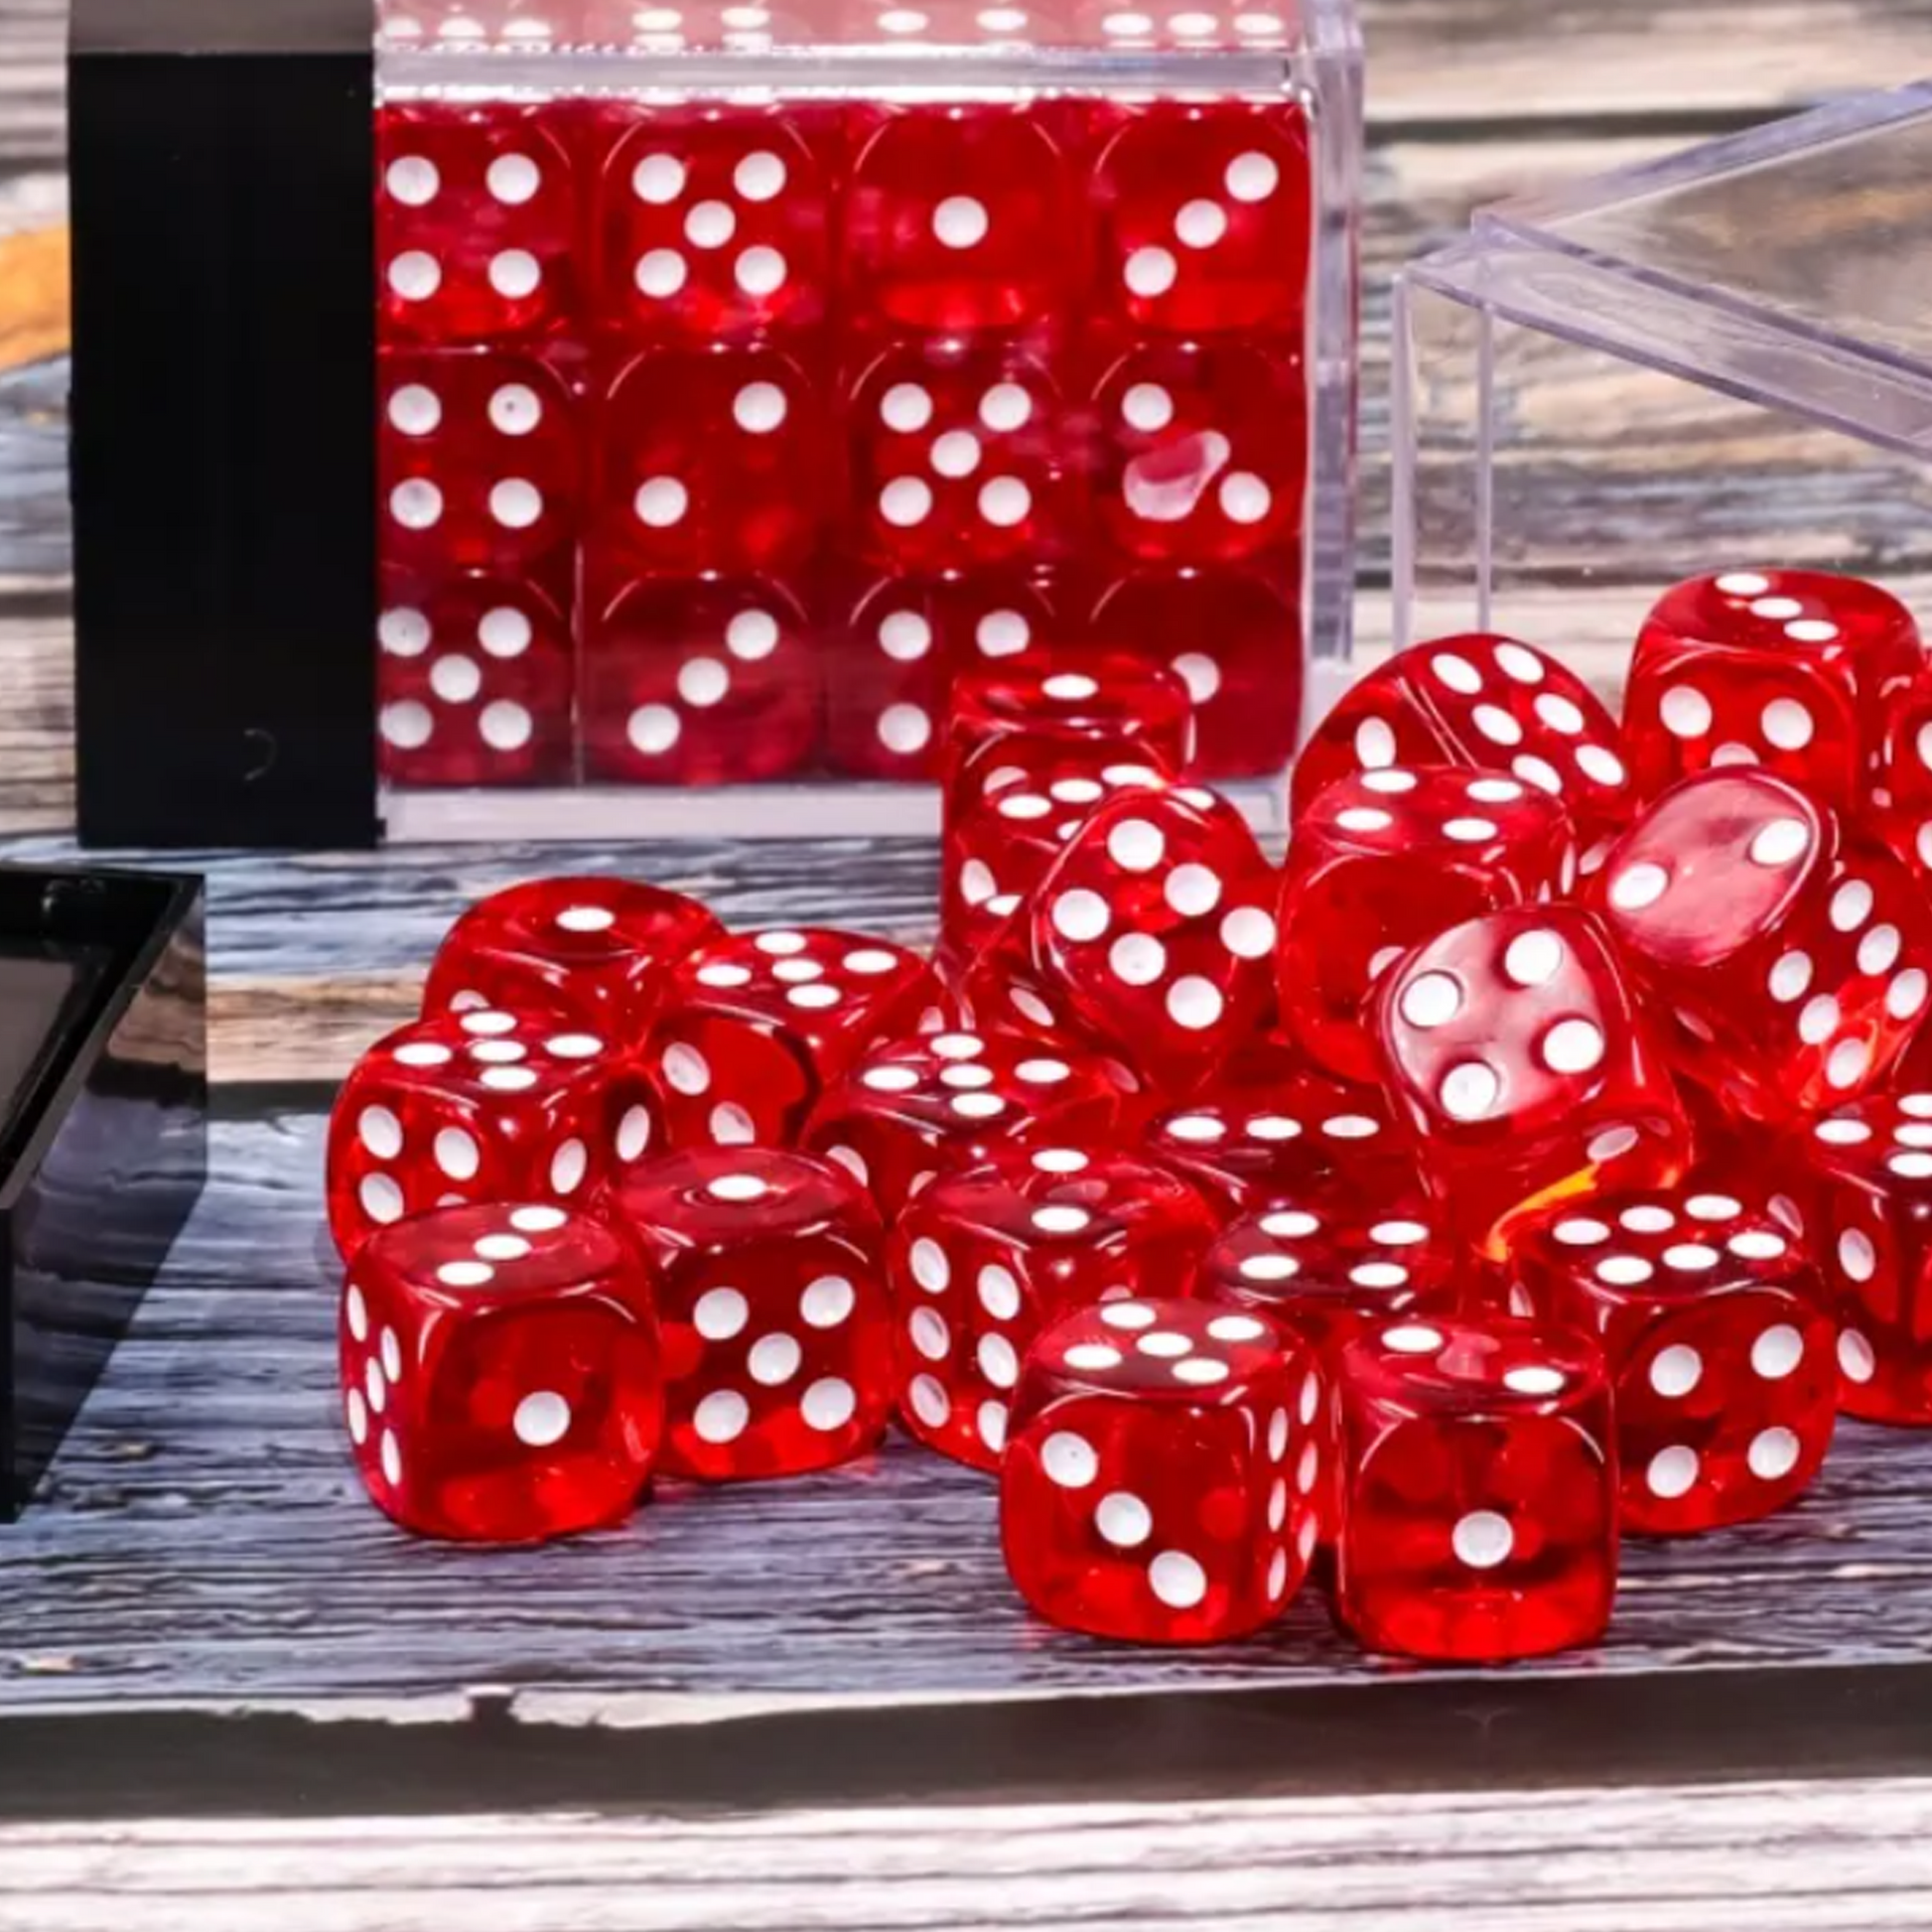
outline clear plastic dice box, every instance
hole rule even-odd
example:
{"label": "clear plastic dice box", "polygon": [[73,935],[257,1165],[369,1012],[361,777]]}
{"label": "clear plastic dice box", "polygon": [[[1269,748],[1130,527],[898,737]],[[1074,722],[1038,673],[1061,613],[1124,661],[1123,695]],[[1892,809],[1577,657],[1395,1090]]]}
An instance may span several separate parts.
{"label": "clear plastic dice box", "polygon": [[1751,564],[1838,569],[1876,579],[1924,611],[1932,486],[1932,90],[1925,84],[1852,100],[1477,216],[1470,237],[1410,267],[1398,285],[1394,411],[1397,641],[1473,629],[1501,629],[1562,652],[1607,686],[1619,674],[1646,611],[1670,584],[1714,569]]}
{"label": "clear plastic dice box", "polygon": [[1117,650],[1174,667],[1196,699],[1200,772],[1273,807],[1312,690],[1348,651],[1361,55],[1350,0],[1149,13],[1110,0],[626,4],[533,0],[293,0],[270,11],[211,0],[77,0],[74,14],[75,492],[83,833],[96,840],[315,844],[408,837],[909,829],[937,823],[932,790],[951,679],[1029,647]]}

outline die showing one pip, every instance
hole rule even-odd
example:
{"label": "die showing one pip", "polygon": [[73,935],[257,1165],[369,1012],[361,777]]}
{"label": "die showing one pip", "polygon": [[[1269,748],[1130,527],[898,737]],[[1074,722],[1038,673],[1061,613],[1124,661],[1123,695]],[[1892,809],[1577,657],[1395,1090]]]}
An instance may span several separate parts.
{"label": "die showing one pip", "polygon": [[870,1449],[882,1434],[892,1406],[892,1345],[877,1213],[856,1180],[835,1167],[800,1155],[763,1148],[712,1148],[673,1155],[630,1171],[612,1194],[611,1212],[639,1242],[656,1271],[667,1407],[663,1467],[708,1481],[793,1474],[841,1462]]}
{"label": "die showing one pip", "polygon": [[1596,1343],[1569,1329],[1501,1316],[1450,1319],[1434,1313],[1366,1327],[1341,1349],[1338,1393],[1345,1485],[1336,1544],[1336,1606],[1347,1627],[1368,1647],[1431,1659],[1485,1663],[1592,1643],[1607,1624],[1617,1579],[1617,1468],[1607,1373]]}
{"label": "die showing one pip", "polygon": [[996,1464],[1007,1436],[1008,1407],[1026,1353],[1039,1329],[1070,1309],[1120,1295],[1184,1294],[1215,1224],[1211,1212],[1187,1184],[1127,1154],[1060,1146],[1002,1149],[980,1166],[942,1175],[906,1202],[888,1244],[899,1361],[901,1414],[909,1431],[944,1453],[985,1468]]}
{"label": "die showing one pip", "polygon": [[378,1230],[353,1259],[343,1294],[339,1333],[345,1417],[358,1471],[377,1506],[407,1528],[442,1538],[520,1542],[590,1529],[621,1519],[637,1500],[656,1457],[663,1422],[662,1378],[648,1268],[630,1242],[585,1214],[546,1203],[504,1203],[437,1209]]}
{"label": "die showing one pip", "polygon": [[1046,1620],[1096,1635],[1149,1643],[1205,1643],[1246,1634],[1278,1616],[1304,1577],[1319,1535],[1319,1491],[1333,1448],[1320,1369],[1310,1352],[1264,1317],[1191,1301],[1113,1300],[1070,1315],[1041,1334],[1021,1376],[1001,1478],[1001,1539],[1009,1571],[1021,1594]]}

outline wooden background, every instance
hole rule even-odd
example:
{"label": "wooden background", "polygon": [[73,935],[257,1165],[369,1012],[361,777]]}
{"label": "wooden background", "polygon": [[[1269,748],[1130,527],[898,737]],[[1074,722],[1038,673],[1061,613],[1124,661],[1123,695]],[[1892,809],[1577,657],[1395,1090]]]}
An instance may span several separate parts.
{"label": "wooden background", "polygon": [[[634,851],[423,849],[290,862],[211,854],[218,1177],[191,1236],[24,1524],[0,1533],[0,1932],[158,1927],[424,1928],[1106,1927],[1693,1928],[1897,1928],[1932,1923],[1932,1718],[1916,1668],[1932,1639],[1932,1444],[1853,1428],[1804,1508],[1757,1530],[1635,1554],[1612,1644],[1532,1674],[1416,1676],[1367,1663],[1333,1639],[1311,1603],[1265,1643],[1171,1658],[1110,1651],[1029,1625],[999,1581],[984,1483],[909,1452],[785,1489],[664,1499],[625,1533],[496,1558],[408,1544],[360,1504],[335,1439],[327,1266],[316,1219],[319,1107],[349,1056],[405,1012],[422,958],[460,903],[502,879],[566,864],[629,869],[706,895],[734,921],[814,914],[918,937],[932,920],[931,850],[893,843],[679,844]],[[1362,632],[1385,638],[1387,272],[1489,199],[1613,168],[1827,94],[1932,72],[1932,11],[1920,0],[1372,0]],[[63,472],[60,0],[10,0],[0,20],[0,852],[39,857],[70,849],[69,631]],[[1704,1785],[1753,1758],[1767,1782]]]}

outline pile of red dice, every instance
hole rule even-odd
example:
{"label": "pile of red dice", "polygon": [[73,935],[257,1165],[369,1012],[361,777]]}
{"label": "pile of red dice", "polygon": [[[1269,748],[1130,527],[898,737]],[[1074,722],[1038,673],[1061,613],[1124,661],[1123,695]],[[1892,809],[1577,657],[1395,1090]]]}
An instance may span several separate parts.
{"label": "pile of red dice", "polygon": [[1358,683],[1299,763],[1288,865],[1273,868],[1232,806],[1185,781],[1189,703],[1177,678],[1124,659],[1015,660],[963,677],[953,692],[938,956],[832,929],[728,933],[696,902],[637,883],[555,879],[497,894],[459,920],[430,972],[424,1019],[375,1046],[345,1087],[329,1145],[330,1217],[349,1265],[341,1324],[346,1425],[371,1495],[400,1523],[446,1537],[538,1538],[622,1517],[654,1468],[705,1479],[790,1474],[865,1452],[891,1417],[944,1455],[1000,1473],[1006,1560],[1025,1597],[1053,1621],[1111,1637],[1194,1643],[1248,1633],[1278,1616],[1325,1545],[1340,1619],[1368,1645],[1430,1657],[1502,1658],[1592,1640],[1610,1613],[1619,1529],[1677,1535],[1747,1521],[1791,1501],[1818,1471],[1839,1410],[1892,1423],[1932,1422],[1924,1273],[1932,1215],[1932,1033],[1915,1048],[1932,967],[1932,671],[1908,612],[1878,589],[1827,575],[1731,573],[1673,591],[1640,635],[1621,729],[1571,671],[1519,641],[1474,635],[1414,647]]}

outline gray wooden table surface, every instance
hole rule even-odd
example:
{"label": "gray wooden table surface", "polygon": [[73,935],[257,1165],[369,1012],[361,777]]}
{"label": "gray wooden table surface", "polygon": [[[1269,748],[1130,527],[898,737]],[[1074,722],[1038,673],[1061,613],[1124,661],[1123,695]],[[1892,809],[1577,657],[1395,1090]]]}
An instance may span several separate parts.
{"label": "gray wooden table surface", "polygon": [[[213,1182],[192,1230],[22,1525],[0,1532],[0,1928],[478,1928],[1246,1927],[1874,1929],[1932,1924],[1932,1441],[1848,1427],[1816,1493],[1784,1519],[1731,1535],[1633,1550],[1613,1636],[1601,1652],[1508,1673],[1418,1673],[1366,1660],[1333,1636],[1313,1599],[1254,1644],[1176,1655],[1111,1650],[1031,1624],[1003,1585],[982,1480],[902,1449],[821,1479],[723,1493],[664,1493],[626,1530],[539,1552],[483,1554],[410,1543],[364,1506],[342,1453],[334,1415],[330,1271],[318,1221],[321,1110],[348,1058],[404,1013],[434,938],[464,901],[501,880],[563,866],[625,870],[704,893],[734,922],[823,914],[904,936],[930,931],[933,852],[909,841],[434,849],[300,860],[199,854],[210,878],[218,1121]],[[1363,635],[1386,638],[1386,273],[1484,200],[1600,171],[1814,98],[1932,70],[1928,0],[1373,0]],[[0,853],[31,858],[70,851],[70,639],[62,468],[64,365],[55,359],[0,375]],[[11,0],[0,18],[0,238],[60,218],[60,0]]]}

